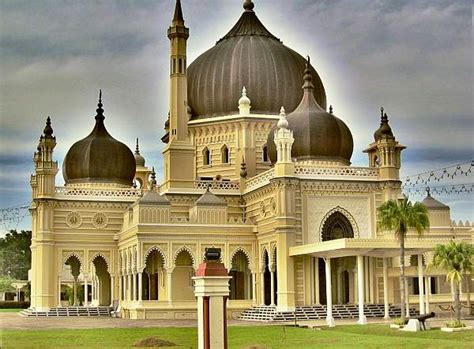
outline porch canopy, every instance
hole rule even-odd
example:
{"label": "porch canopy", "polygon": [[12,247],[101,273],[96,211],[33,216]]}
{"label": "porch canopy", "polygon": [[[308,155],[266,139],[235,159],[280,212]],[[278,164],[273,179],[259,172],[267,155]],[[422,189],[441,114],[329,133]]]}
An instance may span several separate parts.
{"label": "porch canopy", "polygon": [[[366,256],[383,258],[386,257],[396,257],[400,255],[400,244],[398,240],[393,238],[379,238],[375,239],[355,238],[343,238],[291,247],[288,254],[293,257],[297,256],[308,255],[325,258],[335,258],[351,256]],[[405,255],[417,255],[428,251],[432,251],[438,244],[445,244],[449,242],[449,239],[410,238],[409,238],[405,238]]]}

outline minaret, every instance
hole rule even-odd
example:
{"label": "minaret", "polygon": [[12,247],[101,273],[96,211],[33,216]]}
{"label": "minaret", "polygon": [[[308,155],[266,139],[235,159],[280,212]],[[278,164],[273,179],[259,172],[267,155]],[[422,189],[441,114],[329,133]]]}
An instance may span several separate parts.
{"label": "minaret", "polygon": [[187,40],[189,36],[189,30],[185,27],[182,9],[180,0],[177,0],[171,25],[168,30],[168,37],[170,41],[170,106],[169,129],[169,141],[164,151],[163,150],[165,165],[165,188],[180,186],[187,181],[191,181],[195,179],[194,148],[190,140],[188,132],[188,114],[187,101],[186,50]]}
{"label": "minaret", "polygon": [[277,156],[277,160],[275,164],[275,172],[276,176],[290,176],[294,175],[294,164],[292,160],[291,154],[292,148],[294,141],[293,132],[287,127],[289,126],[284,107],[282,105],[280,112],[280,118],[277,124],[277,128],[274,132],[274,141],[276,148]]}
{"label": "minaret", "polygon": [[[396,139],[389,124],[388,116],[381,107],[381,122],[379,127],[374,134],[374,141],[364,152],[368,154],[370,167],[375,167],[379,169],[379,179],[394,182],[400,182],[400,176],[399,172],[401,165],[401,151],[405,149],[406,147],[400,144]],[[385,200],[396,198],[400,192],[399,188],[386,194]]]}
{"label": "minaret", "polygon": [[53,130],[51,126],[51,120],[49,116],[46,121],[46,125],[40,138],[37,150],[34,154],[35,174],[31,176],[31,183],[33,194],[33,200],[30,210],[32,217],[32,233],[31,256],[32,260],[31,287],[31,306],[38,310],[47,310],[51,307],[56,306],[60,301],[57,296],[56,274],[57,276],[56,266],[54,262],[54,250],[55,252],[53,225],[54,207],[54,201],[55,191],[55,177],[58,171],[58,165],[56,161],[53,161],[53,151],[56,145],[56,139],[53,135]]}
{"label": "minaret", "polygon": [[31,183],[33,190],[33,198],[51,197],[54,196],[55,190],[55,178],[58,171],[58,165],[56,161],[53,161],[53,151],[56,145],[56,139],[53,135],[53,130],[51,126],[51,118],[47,116],[46,125],[40,138],[36,153],[35,151],[33,160],[35,164],[35,175],[32,176]]}

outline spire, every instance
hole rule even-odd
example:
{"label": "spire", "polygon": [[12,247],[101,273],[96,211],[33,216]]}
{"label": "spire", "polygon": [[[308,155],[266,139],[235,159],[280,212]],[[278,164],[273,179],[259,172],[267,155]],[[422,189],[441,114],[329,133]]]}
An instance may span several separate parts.
{"label": "spire", "polygon": [[99,121],[103,121],[105,118],[103,114],[104,113],[102,101],[102,92],[100,88],[99,93],[99,98],[98,107],[96,110],[97,114],[95,117],[96,120]]}
{"label": "spire", "polygon": [[333,114],[333,107],[331,104],[329,108],[329,113],[332,114]]}
{"label": "spire", "polygon": [[184,25],[184,21],[182,9],[181,2],[180,0],[177,0],[175,5],[175,9],[173,18],[172,23],[173,26],[182,25]]}
{"label": "spire", "polygon": [[52,127],[51,126],[51,118],[48,116],[46,120],[46,125],[43,131],[44,136],[47,137],[52,137],[53,131]]}
{"label": "spire", "polygon": [[140,139],[136,138],[136,144],[135,155],[140,155],[139,146],[139,140]]}
{"label": "spire", "polygon": [[385,110],[382,106],[380,110],[381,112],[381,118],[380,127],[375,131],[374,136],[375,141],[377,141],[383,138],[389,138],[394,139],[394,136],[391,128],[389,124],[388,116],[387,115],[384,111]]}
{"label": "spire", "polygon": [[310,58],[311,57],[307,56],[306,64],[304,74],[304,82],[303,89],[305,90],[304,94],[309,93],[313,94],[314,84],[313,86],[312,79],[312,75],[310,67]]}
{"label": "spire", "polygon": [[250,114],[251,104],[251,100],[248,98],[247,93],[245,86],[242,89],[242,95],[238,102],[239,104],[238,109],[239,107],[239,114],[243,115],[247,115]]}
{"label": "spire", "polygon": [[243,5],[243,9],[244,8],[246,12],[253,12],[254,4],[251,0],[245,0]]}
{"label": "spire", "polygon": [[155,171],[154,166],[152,168],[150,184],[150,191],[154,190],[154,187],[155,189],[157,183],[156,179],[156,175]]}

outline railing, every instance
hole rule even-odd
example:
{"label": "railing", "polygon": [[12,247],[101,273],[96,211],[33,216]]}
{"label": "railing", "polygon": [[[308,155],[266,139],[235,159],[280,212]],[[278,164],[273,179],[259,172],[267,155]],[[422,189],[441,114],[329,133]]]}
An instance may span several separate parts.
{"label": "railing", "polygon": [[63,187],[56,187],[55,192],[57,196],[61,196],[69,198],[85,198],[83,197],[92,198],[99,198],[122,199],[138,199],[141,195],[141,190],[132,188],[119,188],[101,189],[97,188]]}
{"label": "railing", "polygon": [[358,167],[320,167],[297,164],[295,167],[295,174],[300,176],[317,177],[331,177],[335,178],[344,177],[352,177],[376,179],[378,176],[378,168]]}
{"label": "railing", "polygon": [[226,181],[204,180],[196,180],[198,181],[194,181],[194,188],[199,189],[208,189],[206,188],[217,190],[215,189],[222,190],[239,190],[240,186],[240,185],[238,181]]}
{"label": "railing", "polygon": [[273,168],[249,179],[246,183],[246,187],[247,191],[252,190],[267,184],[270,183],[270,179],[271,179],[275,176],[275,172]]}

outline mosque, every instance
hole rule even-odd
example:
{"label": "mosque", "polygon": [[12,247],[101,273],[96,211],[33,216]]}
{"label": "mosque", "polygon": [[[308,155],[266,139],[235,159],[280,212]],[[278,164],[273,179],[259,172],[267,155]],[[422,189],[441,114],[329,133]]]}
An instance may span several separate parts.
{"label": "mosque", "polygon": [[[400,171],[404,146],[398,141],[383,110],[373,138],[367,140],[367,167],[352,167],[353,139],[349,126],[327,106],[324,84],[309,60],[282,43],[258,19],[252,1],[246,0],[241,18],[216,44],[188,65],[186,47],[190,32],[185,25],[181,2],[177,0],[172,21],[167,33],[170,43],[170,91],[169,114],[163,138],[164,180],[158,184],[153,167],[148,167],[137,143],[135,152],[109,134],[105,125],[105,106],[100,95],[92,133],[72,145],[62,163],[65,186],[55,186],[55,178],[59,169],[53,153],[57,143],[49,117],[34,156],[35,170],[31,177],[33,198],[31,208],[33,231],[31,285],[31,308],[42,312],[66,305],[65,286],[74,284],[73,305],[89,306],[118,305],[123,317],[135,319],[196,319],[196,307],[192,278],[208,247],[220,247],[222,260],[231,275],[228,317],[235,318],[245,311],[268,309],[274,314],[290,312],[307,307],[323,306],[328,323],[334,322],[336,305],[355,305],[359,323],[365,323],[368,305],[379,305],[387,318],[392,305],[400,302],[399,281],[399,244],[392,232],[377,229],[376,208],[384,202],[402,197]],[[406,271],[410,305],[424,312],[435,303],[450,302],[451,288],[441,270],[425,270],[434,247],[453,238],[472,241],[472,228],[469,223],[456,224],[451,221],[449,208],[428,194],[423,203],[428,207],[431,225],[421,238],[411,231],[406,241]]]}

